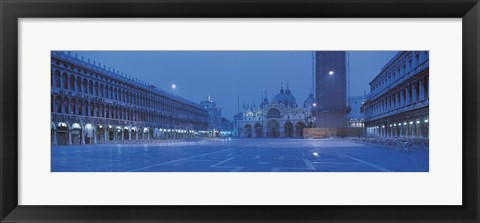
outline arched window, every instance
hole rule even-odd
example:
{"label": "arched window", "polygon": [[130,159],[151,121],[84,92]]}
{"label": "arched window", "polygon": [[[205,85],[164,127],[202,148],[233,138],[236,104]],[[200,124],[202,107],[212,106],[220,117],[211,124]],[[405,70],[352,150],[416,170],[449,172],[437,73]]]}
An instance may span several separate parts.
{"label": "arched window", "polygon": [[54,82],[53,85],[54,86],[58,88],[62,87],[61,86],[61,78],[60,71],[56,70],[53,77],[54,80],[52,81]]}
{"label": "arched window", "polygon": [[65,97],[63,101],[62,106],[63,108],[62,109],[64,113],[68,114],[69,112],[69,103],[68,98]]}
{"label": "arched window", "polygon": [[82,82],[80,77],[77,77],[76,81],[76,85],[75,90],[79,92],[83,91],[82,90],[81,82],[82,84]]}
{"label": "arched window", "polygon": [[274,108],[270,109],[267,113],[267,117],[268,119],[273,118],[280,118],[280,111],[278,109]]}
{"label": "arched window", "polygon": [[64,86],[61,86],[65,89],[68,89],[68,77],[67,73],[63,73],[62,78],[62,85]]}
{"label": "arched window", "polygon": [[70,87],[69,86],[70,90],[76,90],[75,85],[75,77],[74,75],[70,75],[70,77],[69,81]]}
{"label": "arched window", "polygon": [[93,89],[94,91],[93,86],[93,82],[94,81],[90,80],[88,85],[89,89],[89,94],[92,95],[93,95],[93,91],[94,93]]}

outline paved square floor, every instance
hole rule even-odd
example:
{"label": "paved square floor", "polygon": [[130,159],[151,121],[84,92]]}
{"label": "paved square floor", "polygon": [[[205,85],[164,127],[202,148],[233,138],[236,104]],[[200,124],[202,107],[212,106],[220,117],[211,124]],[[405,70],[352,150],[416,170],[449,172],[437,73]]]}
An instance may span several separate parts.
{"label": "paved square floor", "polygon": [[64,146],[52,146],[52,172],[239,172],[379,172],[390,171],[397,172],[429,172],[429,156],[427,150],[416,150],[409,152],[399,152],[394,149],[378,146],[361,144],[339,139],[228,139],[203,141],[147,144],[123,144]]}

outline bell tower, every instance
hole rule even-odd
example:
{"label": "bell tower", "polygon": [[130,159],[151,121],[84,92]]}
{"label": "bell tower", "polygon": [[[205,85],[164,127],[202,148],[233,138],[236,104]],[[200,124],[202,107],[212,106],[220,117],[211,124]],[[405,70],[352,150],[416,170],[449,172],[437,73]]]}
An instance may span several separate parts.
{"label": "bell tower", "polygon": [[347,116],[346,85],[347,81],[346,76],[346,51],[317,51],[315,54],[315,93],[317,104],[315,111],[316,123],[316,128],[343,128],[347,127]]}

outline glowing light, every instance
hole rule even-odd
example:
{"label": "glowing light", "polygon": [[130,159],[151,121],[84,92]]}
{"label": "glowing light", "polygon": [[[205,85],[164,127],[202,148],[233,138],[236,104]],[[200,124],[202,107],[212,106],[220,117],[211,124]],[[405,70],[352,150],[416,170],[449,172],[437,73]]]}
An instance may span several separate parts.
{"label": "glowing light", "polygon": [[334,71],[332,70],[328,72],[329,75],[333,75],[334,73]]}
{"label": "glowing light", "polygon": [[417,120],[416,123],[417,124],[419,124],[421,122]]}
{"label": "glowing light", "polygon": [[171,84],[171,88],[174,89],[176,89],[176,84]]}
{"label": "glowing light", "polygon": [[314,152],[313,155],[317,157],[319,157],[319,154],[316,152]]}
{"label": "glowing light", "polygon": [[426,119],[424,121],[425,123],[429,123],[427,122],[430,120]]}
{"label": "glowing light", "polygon": [[412,122],[411,120],[409,123],[410,125],[414,123]]}
{"label": "glowing light", "polygon": [[77,123],[73,123],[72,125],[72,129],[81,129],[81,126]]}
{"label": "glowing light", "polygon": [[315,103],[313,103],[313,106],[316,107],[318,105]]}

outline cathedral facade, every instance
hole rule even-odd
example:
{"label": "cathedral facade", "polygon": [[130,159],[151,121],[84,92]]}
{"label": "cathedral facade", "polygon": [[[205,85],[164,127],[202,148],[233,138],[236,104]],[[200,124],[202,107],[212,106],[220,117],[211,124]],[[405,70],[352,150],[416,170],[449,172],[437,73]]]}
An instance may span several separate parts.
{"label": "cathedral facade", "polygon": [[235,124],[237,131],[238,137],[243,138],[261,138],[266,137],[270,138],[285,137],[292,137],[303,138],[303,129],[307,127],[312,127],[315,122],[313,109],[316,105],[315,101],[311,93],[304,102],[304,103],[299,106],[296,102],[296,100],[288,86],[285,91],[282,86],[279,93],[274,97],[271,103],[268,101],[266,95],[258,106],[254,105],[244,106],[242,112],[236,115]]}

